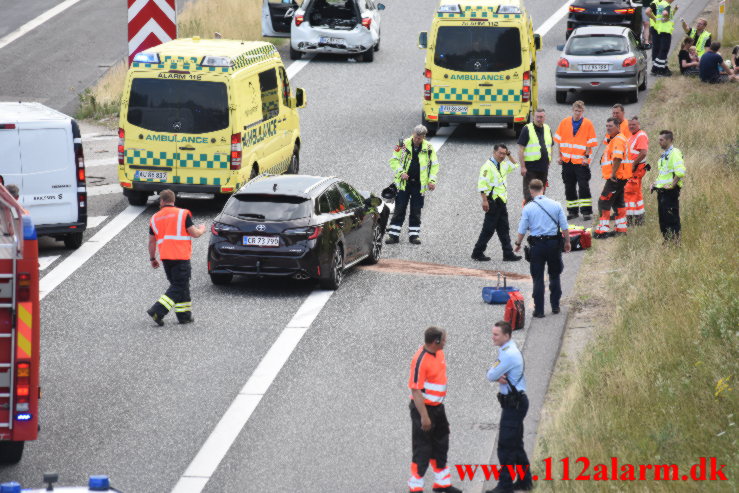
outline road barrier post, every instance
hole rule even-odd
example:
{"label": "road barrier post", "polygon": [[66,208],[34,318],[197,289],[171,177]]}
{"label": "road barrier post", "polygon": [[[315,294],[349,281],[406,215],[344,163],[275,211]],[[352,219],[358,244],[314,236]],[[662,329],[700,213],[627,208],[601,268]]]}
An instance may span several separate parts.
{"label": "road barrier post", "polygon": [[129,64],[131,64],[135,55],[140,52],[176,38],[177,34],[176,11],[176,0],[128,0],[128,40]]}

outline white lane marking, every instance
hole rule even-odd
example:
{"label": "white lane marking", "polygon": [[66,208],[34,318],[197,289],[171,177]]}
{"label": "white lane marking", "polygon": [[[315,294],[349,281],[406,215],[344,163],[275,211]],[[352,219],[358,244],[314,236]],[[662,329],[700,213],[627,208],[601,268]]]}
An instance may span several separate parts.
{"label": "white lane marking", "polygon": [[60,255],[53,255],[51,256],[39,256],[39,270],[42,271],[49,267],[53,262],[59,258],[60,258]]}
{"label": "white lane marking", "polygon": [[104,166],[113,165],[117,165],[118,161],[116,157],[110,157],[108,158],[104,158],[92,160],[85,160],[85,168],[97,167]]}
{"label": "white lane marking", "polygon": [[127,226],[147,208],[144,206],[129,206],[114,218],[98,232],[78,249],[71,254],[40,280],[40,299],[42,299],[52,291],[71,275],[104,246]]}
{"label": "white lane marking", "polygon": [[296,347],[315,319],[335,291],[316,290],[311,293],[303,303],[264,357],[210,435],[173,489],[171,493],[198,493],[202,491],[222,460]]}
{"label": "white lane marking", "polygon": [[48,10],[20,27],[15,31],[8,34],[2,38],[0,38],[0,49],[1,49],[34,29],[80,1],[81,0],[67,0]]}
{"label": "white lane marking", "polygon": [[108,184],[104,185],[96,186],[91,186],[87,187],[87,193],[88,197],[116,193],[122,193],[122,188],[120,184]]}
{"label": "white lane marking", "polygon": [[301,70],[313,59],[313,55],[306,55],[305,59],[293,61],[286,69],[286,72],[289,79],[291,79]]}
{"label": "white lane marking", "polygon": [[87,229],[92,229],[97,227],[103,222],[107,219],[108,216],[93,216],[87,218]]}
{"label": "white lane marking", "polygon": [[559,20],[567,14],[569,10],[569,6],[575,1],[573,0],[568,0],[534,32],[542,37],[543,37],[556,25]]}
{"label": "white lane marking", "polygon": [[441,148],[452,134],[457,127],[448,126],[440,128],[435,136],[430,138],[429,141],[434,147],[437,153],[438,153]]}

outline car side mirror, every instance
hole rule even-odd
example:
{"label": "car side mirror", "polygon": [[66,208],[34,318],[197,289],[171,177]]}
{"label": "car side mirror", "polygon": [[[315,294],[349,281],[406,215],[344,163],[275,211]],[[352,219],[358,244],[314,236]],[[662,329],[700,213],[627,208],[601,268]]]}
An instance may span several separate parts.
{"label": "car side mirror", "polygon": [[365,203],[366,207],[371,208],[375,208],[379,207],[382,203],[382,199],[373,195],[365,200]]}
{"label": "car side mirror", "polygon": [[534,38],[535,48],[538,52],[539,49],[540,51],[542,47],[541,37],[539,34],[534,34]]}
{"label": "car side mirror", "polygon": [[419,33],[418,43],[418,47],[421,49],[426,49],[427,47],[428,37],[428,33],[424,31]]}
{"label": "car side mirror", "polygon": [[305,107],[307,103],[305,91],[303,88],[296,88],[295,96],[296,104],[296,108],[303,108]]}
{"label": "car side mirror", "polygon": [[557,45],[557,47],[556,47],[558,51],[563,51],[565,47],[565,45],[563,44],[559,44],[561,45]]}
{"label": "car side mirror", "polygon": [[385,8],[386,8],[384,4],[380,3],[378,3],[377,6],[377,10],[385,10]]}

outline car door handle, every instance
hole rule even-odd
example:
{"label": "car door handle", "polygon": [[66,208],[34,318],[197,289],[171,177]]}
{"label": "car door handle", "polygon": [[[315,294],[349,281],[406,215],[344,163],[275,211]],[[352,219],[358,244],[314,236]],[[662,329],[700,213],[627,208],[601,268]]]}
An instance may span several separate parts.
{"label": "car door handle", "polygon": [[196,149],[194,147],[182,146],[184,147],[179,147],[179,150],[183,150],[192,151]]}
{"label": "car door handle", "polygon": [[336,223],[339,227],[343,228],[344,226],[344,221],[342,220],[337,220]]}

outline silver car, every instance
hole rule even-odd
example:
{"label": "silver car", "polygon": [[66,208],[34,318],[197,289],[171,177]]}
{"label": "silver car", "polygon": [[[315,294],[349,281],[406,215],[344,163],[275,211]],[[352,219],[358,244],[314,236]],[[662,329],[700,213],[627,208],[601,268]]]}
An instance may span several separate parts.
{"label": "silver car", "polygon": [[556,69],[556,102],[566,103],[568,93],[579,91],[607,91],[624,93],[630,102],[638,101],[639,92],[647,88],[647,60],[644,50],[629,28],[613,26],[590,26],[575,29],[566,44]]}

